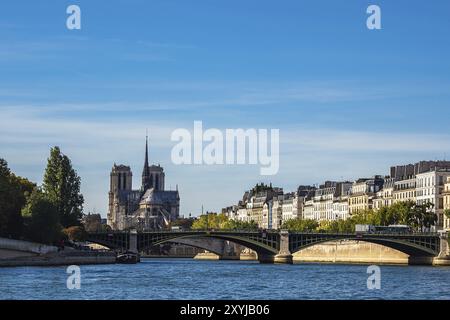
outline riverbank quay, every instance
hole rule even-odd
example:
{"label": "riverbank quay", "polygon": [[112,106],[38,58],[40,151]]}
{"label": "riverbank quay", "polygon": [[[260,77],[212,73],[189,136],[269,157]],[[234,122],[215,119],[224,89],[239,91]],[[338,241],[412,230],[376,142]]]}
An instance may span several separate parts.
{"label": "riverbank quay", "polygon": [[78,250],[68,247],[63,250],[59,250],[57,246],[51,246],[27,241],[10,239],[0,238],[0,267],[40,266],[78,265],[95,264],[109,264],[116,263],[116,253],[111,251],[104,251],[92,250],[88,251],[82,250]]}

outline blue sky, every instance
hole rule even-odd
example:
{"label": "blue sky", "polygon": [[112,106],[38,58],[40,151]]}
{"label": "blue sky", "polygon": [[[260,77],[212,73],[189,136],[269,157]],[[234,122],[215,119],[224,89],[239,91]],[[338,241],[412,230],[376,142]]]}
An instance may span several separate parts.
{"label": "blue sky", "polygon": [[[450,157],[450,41],[450,3],[446,1],[376,1],[347,0],[343,1],[275,1],[251,0],[183,1],[179,0],[139,1],[16,1],[2,2],[0,15],[0,156],[5,158],[15,172],[40,183],[50,147],[57,144],[69,156],[82,179],[82,190],[86,198],[85,209],[106,213],[109,172],[114,162],[132,165],[135,184],[138,188],[142,167],[146,127],[150,135],[150,160],[165,167],[167,188],[179,185],[182,214],[198,213],[203,203],[208,210],[218,210],[223,206],[235,203],[247,188],[259,181],[270,182],[292,191],[299,184],[320,183],[327,179],[349,179],[387,173],[390,165]],[[205,128],[280,128],[280,172],[274,177],[259,177],[259,166],[174,166],[170,159],[170,133],[177,128],[192,129],[194,120],[202,120]],[[366,28],[366,8],[371,4],[380,5],[382,12],[382,30],[371,31]],[[82,14],[82,30],[66,29],[66,7],[71,4],[80,5]]]}

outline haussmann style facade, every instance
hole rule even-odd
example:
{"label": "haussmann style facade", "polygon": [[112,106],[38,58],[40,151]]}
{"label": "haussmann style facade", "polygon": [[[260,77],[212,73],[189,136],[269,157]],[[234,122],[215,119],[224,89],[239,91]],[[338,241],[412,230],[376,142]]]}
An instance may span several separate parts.
{"label": "haussmann style facade", "polygon": [[328,181],[318,187],[314,186],[300,186],[296,192],[283,194],[283,189],[271,187],[255,192],[255,189],[245,192],[243,199],[236,205],[222,210],[229,218],[244,221],[255,221],[263,229],[280,229],[285,221],[298,218],[315,220],[319,222],[323,221],[344,220],[359,212],[366,210],[377,210],[401,202],[411,201],[419,205],[430,203],[434,206],[430,209],[437,214],[438,221],[435,229],[450,229],[450,219],[445,216],[445,210],[450,210],[450,161],[422,161],[415,164],[411,164],[391,167],[390,175],[384,176],[377,175],[370,178],[360,178],[353,182],[344,181],[340,182]]}

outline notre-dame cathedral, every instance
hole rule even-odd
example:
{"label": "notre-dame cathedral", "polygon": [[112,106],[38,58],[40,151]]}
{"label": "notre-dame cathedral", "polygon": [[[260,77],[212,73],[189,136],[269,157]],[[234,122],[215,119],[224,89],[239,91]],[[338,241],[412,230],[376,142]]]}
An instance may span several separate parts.
{"label": "notre-dame cathedral", "polygon": [[132,190],[132,173],[129,166],[114,164],[110,176],[109,208],[107,218],[108,225],[114,230],[123,230],[133,228],[139,230],[157,230],[162,229],[172,221],[179,217],[179,206],[180,200],[178,190],[174,191],[165,191],[165,178],[164,169],[159,165],[153,165],[149,166],[148,159],[148,140],[146,137],[145,156],[144,166],[142,174],[142,185],[140,190]]}

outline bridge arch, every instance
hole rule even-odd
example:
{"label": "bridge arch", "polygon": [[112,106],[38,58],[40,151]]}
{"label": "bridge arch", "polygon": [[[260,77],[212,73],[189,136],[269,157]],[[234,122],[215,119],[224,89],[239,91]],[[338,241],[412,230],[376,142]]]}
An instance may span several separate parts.
{"label": "bridge arch", "polygon": [[130,236],[128,232],[110,232],[106,233],[102,232],[100,233],[89,233],[86,241],[97,244],[101,245],[110,249],[111,250],[123,250],[128,248],[130,241]]}
{"label": "bridge arch", "polygon": [[[265,241],[256,237],[252,239],[247,236],[249,235],[235,235],[218,233],[214,233],[204,232],[205,233],[185,234],[171,235],[155,241],[147,241],[143,240],[139,241],[138,248],[139,251],[143,251],[153,246],[165,243],[172,242],[177,242],[177,240],[190,239],[207,239],[209,238],[227,241],[237,244],[255,251],[260,255],[276,255],[279,251],[278,247],[278,243],[276,239],[269,240]],[[209,249],[206,246],[197,245],[196,247],[207,250]]]}
{"label": "bridge arch", "polygon": [[223,255],[225,250],[225,242],[218,239],[212,238],[205,238],[199,237],[197,238],[178,238],[174,240],[165,242],[168,243],[172,243],[184,245],[208,251],[209,252],[215,254],[219,256]]}
{"label": "bridge arch", "polygon": [[307,237],[301,236],[301,239],[296,238],[295,236],[290,238],[290,248],[292,255],[312,246],[342,240],[371,243],[379,245],[396,250],[411,257],[434,257],[439,253],[440,247],[439,239],[427,238],[426,237],[414,239],[409,239],[401,237],[387,237],[385,238],[373,236],[365,237],[358,237],[355,235],[351,235],[319,236],[318,235]]}

